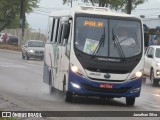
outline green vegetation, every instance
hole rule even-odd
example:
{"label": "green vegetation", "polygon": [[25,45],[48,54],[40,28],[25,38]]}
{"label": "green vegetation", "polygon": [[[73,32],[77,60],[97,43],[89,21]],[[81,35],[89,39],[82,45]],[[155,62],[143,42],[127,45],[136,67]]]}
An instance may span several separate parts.
{"label": "green vegetation", "polygon": [[[19,28],[20,18],[20,6],[21,0],[1,0],[0,5],[0,31],[7,27],[8,28]],[[39,7],[37,5],[37,3],[40,1],[38,0],[24,0],[24,9],[26,13],[29,13],[33,11],[33,8]]]}
{"label": "green vegetation", "polygon": [[[21,51],[22,47],[21,49],[21,46],[11,45],[3,43],[0,44],[0,49],[3,49],[15,51]],[[1,119],[0,118],[0,120],[1,120]]]}

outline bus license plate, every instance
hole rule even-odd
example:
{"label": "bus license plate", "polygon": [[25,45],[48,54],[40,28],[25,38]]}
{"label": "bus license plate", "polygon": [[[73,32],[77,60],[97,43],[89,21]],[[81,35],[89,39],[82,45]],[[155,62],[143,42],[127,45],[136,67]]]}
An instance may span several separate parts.
{"label": "bus license plate", "polygon": [[107,88],[112,89],[113,87],[113,85],[111,84],[100,84],[100,88]]}

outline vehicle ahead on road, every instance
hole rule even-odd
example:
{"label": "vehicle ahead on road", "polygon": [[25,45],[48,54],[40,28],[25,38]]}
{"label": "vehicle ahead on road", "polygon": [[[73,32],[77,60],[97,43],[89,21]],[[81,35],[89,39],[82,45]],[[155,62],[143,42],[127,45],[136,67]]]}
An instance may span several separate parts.
{"label": "vehicle ahead on road", "polygon": [[9,39],[7,41],[8,44],[17,45],[18,45],[18,36],[14,35],[9,35]]}
{"label": "vehicle ahead on road", "polygon": [[27,60],[31,58],[40,58],[42,61],[44,57],[44,49],[45,43],[43,41],[37,40],[29,40],[27,41],[26,41],[24,45],[22,47],[22,59],[26,59]]}
{"label": "vehicle ahead on road", "polygon": [[[18,45],[18,36],[15,35],[12,35],[7,33],[0,33],[0,44],[1,42],[4,42],[8,44],[12,44],[12,45]],[[4,41],[4,38],[6,39],[6,41]],[[4,37],[4,36],[6,36]],[[5,37],[6,37],[6,38]]]}
{"label": "vehicle ahead on road", "polygon": [[144,75],[145,74],[149,76],[152,84],[153,86],[157,86],[159,84],[160,78],[160,45],[152,45],[150,46],[146,49],[145,60],[144,71]]}
{"label": "vehicle ahead on road", "polygon": [[[144,54],[142,24],[141,19],[130,15],[114,13],[109,10],[110,9],[98,7],[86,7],[82,6],[69,11],[58,11],[51,13],[49,19],[47,43],[45,45],[44,68],[44,74],[43,81],[49,85],[50,90],[51,94],[55,89],[57,89],[64,92],[66,97],[65,98],[66,101],[71,102],[73,96],[93,96],[113,98],[116,97],[126,97],[126,105],[134,105],[135,101],[135,98],[140,96],[141,85],[142,81],[142,75],[144,64]],[[121,39],[119,34],[124,30],[129,33],[127,37],[122,35]],[[137,44],[133,46],[131,43]]]}

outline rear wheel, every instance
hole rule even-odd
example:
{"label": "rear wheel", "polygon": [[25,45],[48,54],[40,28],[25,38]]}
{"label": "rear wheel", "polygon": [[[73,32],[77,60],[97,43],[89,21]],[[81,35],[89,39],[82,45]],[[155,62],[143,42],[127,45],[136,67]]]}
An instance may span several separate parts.
{"label": "rear wheel", "polygon": [[126,97],[126,104],[129,106],[133,106],[135,102],[135,97]]}
{"label": "rear wheel", "polygon": [[153,86],[157,86],[159,82],[159,81],[154,78],[154,72],[155,71],[151,70],[150,79]]}

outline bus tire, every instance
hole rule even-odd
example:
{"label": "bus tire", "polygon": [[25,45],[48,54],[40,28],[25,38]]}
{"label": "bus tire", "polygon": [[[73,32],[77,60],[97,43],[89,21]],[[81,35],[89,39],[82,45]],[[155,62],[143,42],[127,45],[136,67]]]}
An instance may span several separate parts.
{"label": "bus tire", "polygon": [[126,97],[126,102],[127,106],[133,106],[135,102],[135,97]]}
{"label": "bus tire", "polygon": [[50,71],[49,76],[49,93],[52,94],[54,93],[54,87],[52,85],[52,76]]}
{"label": "bus tire", "polygon": [[73,97],[73,93],[68,91],[67,92],[66,83],[66,77],[64,75],[63,86],[63,91],[65,95],[65,101],[67,102],[71,102]]}
{"label": "bus tire", "polygon": [[65,97],[65,101],[68,102],[72,102],[73,94],[72,92],[67,91]]}

